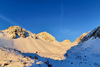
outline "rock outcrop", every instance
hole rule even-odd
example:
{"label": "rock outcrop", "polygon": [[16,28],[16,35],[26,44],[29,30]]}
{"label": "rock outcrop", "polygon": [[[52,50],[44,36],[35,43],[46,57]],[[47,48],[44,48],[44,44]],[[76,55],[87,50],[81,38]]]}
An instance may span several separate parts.
{"label": "rock outcrop", "polygon": [[10,38],[15,39],[18,37],[24,37],[22,38],[30,37],[34,39],[38,39],[38,36],[37,35],[30,32],[31,31],[26,31],[25,29],[20,27],[21,26],[13,26],[9,27],[7,30],[6,28],[7,32],[7,33],[12,34],[14,35]]}
{"label": "rock outcrop", "polygon": [[9,27],[8,29],[5,29],[9,31],[8,32],[9,34],[13,34],[12,39],[14,39],[18,37],[22,37],[25,38],[26,36],[26,31],[23,27],[23,29],[19,26],[13,26]]}
{"label": "rock outcrop", "polygon": [[36,34],[32,34],[34,39],[38,39],[38,36]]}
{"label": "rock outcrop", "polygon": [[14,31],[12,38],[13,39],[17,38],[16,37],[16,33]]}

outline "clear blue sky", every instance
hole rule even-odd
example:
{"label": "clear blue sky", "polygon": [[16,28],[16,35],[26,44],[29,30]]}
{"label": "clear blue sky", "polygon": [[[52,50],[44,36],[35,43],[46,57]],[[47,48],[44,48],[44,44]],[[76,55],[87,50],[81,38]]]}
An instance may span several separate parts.
{"label": "clear blue sky", "polygon": [[62,41],[66,39],[71,39],[69,40],[73,41],[82,34],[82,33],[87,32],[91,30],[100,25],[100,0],[0,0],[0,29],[4,29],[9,27],[10,26],[14,25],[18,25],[32,32],[37,34],[37,33],[41,32],[46,31],[54,36],[58,41]]}

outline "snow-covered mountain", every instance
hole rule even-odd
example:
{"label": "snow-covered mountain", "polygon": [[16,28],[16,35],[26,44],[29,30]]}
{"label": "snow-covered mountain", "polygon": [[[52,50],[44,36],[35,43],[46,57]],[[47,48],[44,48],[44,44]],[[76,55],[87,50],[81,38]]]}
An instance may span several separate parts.
{"label": "snow-covered mountain", "polygon": [[24,53],[27,52],[32,53],[36,53],[41,56],[44,57],[49,57],[54,59],[58,59],[61,60],[66,58],[62,55],[64,55],[66,51],[67,50],[73,45],[70,45],[58,42],[52,35],[46,32],[42,32],[37,34],[33,33],[31,33],[31,32],[24,29],[18,26],[12,26],[7,29],[1,31],[0,36],[0,43],[1,47],[2,45],[8,48],[11,48],[16,49]]}
{"label": "snow-covered mountain", "polygon": [[16,67],[14,66],[21,67],[100,67],[100,48],[99,50],[100,42],[100,27],[98,27],[87,33],[84,33],[72,43],[71,42],[70,40],[64,40],[63,42],[59,42],[50,34],[46,32],[43,32],[36,34],[26,30],[25,29],[18,26],[12,26],[7,29],[3,30],[0,30],[0,66],[3,67],[7,66],[8,67]]}

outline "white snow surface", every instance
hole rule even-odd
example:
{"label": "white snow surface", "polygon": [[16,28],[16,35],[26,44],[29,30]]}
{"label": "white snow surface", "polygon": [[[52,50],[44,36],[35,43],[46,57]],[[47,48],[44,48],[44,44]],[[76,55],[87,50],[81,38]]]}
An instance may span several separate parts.
{"label": "white snow surface", "polygon": [[[8,48],[1,46],[0,47],[0,67],[32,67],[30,66],[41,67],[39,66],[43,67],[47,67],[47,65],[40,61],[36,59],[32,59],[32,58],[28,57],[28,55],[26,56],[22,53],[14,49]],[[34,56],[35,56],[34,54],[33,58]]]}
{"label": "white snow surface", "polygon": [[[7,32],[9,30],[2,30],[2,32],[0,32],[0,67],[100,67],[100,39],[97,37],[98,38],[92,37],[80,44],[70,43],[71,44],[66,44],[56,41],[55,39],[51,42],[46,40],[41,37],[37,39],[36,39],[29,37],[24,38],[20,37],[19,37],[15,39],[11,39],[12,35]],[[90,33],[85,36],[89,36],[89,35],[91,32]]]}
{"label": "white snow surface", "polygon": [[68,45],[70,44],[64,44],[59,42],[55,40],[52,42],[47,41],[41,38],[35,39],[28,36],[29,37],[24,38],[20,37],[15,39],[11,39],[11,38],[13,34],[10,34],[6,32],[9,30],[3,30],[1,34],[0,32],[0,46],[4,46],[8,48],[11,48],[16,49],[24,53],[34,53],[38,52],[38,56],[39,55],[43,57],[46,57],[54,59],[61,60],[65,59],[64,55],[66,52],[66,50],[70,49],[70,48],[73,44]]}

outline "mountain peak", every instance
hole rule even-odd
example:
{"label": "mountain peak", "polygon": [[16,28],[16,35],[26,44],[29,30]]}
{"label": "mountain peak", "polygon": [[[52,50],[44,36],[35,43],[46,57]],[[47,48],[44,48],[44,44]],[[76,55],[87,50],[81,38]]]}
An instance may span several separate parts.
{"label": "mountain peak", "polygon": [[5,30],[14,31],[21,32],[22,31],[26,31],[23,27],[23,29],[19,26],[11,26],[7,29]]}
{"label": "mountain peak", "polygon": [[37,36],[49,41],[50,41],[50,42],[55,40],[55,37],[50,34],[46,32],[40,32],[42,33],[38,33]]}
{"label": "mountain peak", "polygon": [[10,26],[8,29],[18,28],[22,28],[19,26]]}
{"label": "mountain peak", "polygon": [[10,38],[14,39],[21,36],[24,38],[26,37],[26,31],[23,27],[23,29],[19,26],[10,26],[7,30],[6,28],[7,32],[7,33],[12,34],[14,35]]}
{"label": "mountain peak", "polygon": [[15,30],[20,30],[21,32],[22,28],[19,26],[11,26],[7,29],[5,30],[12,30],[10,31]]}

